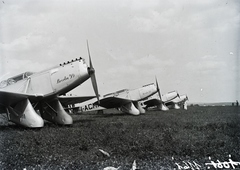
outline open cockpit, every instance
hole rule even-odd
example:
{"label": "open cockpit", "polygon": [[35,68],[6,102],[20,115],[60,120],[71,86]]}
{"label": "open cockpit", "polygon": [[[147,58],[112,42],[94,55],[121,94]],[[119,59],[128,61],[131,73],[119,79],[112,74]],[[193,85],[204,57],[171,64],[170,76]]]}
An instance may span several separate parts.
{"label": "open cockpit", "polygon": [[21,74],[20,74],[16,76],[12,77],[9,78],[0,82],[0,88],[3,88],[7,86],[15,83],[19,81],[27,78],[31,75],[35,73],[31,72],[26,72]]}

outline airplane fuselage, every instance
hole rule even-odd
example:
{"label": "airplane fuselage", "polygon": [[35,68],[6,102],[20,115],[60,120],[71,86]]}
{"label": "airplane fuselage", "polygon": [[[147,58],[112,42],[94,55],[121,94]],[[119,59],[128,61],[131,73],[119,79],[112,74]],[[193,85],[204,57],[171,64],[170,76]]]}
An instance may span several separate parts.
{"label": "airplane fuselage", "polygon": [[146,100],[142,103],[142,106],[147,108],[152,107],[156,107],[160,110],[167,111],[165,110],[169,110],[167,106],[165,104],[172,101],[178,97],[178,93],[175,91],[171,91],[173,92],[168,92],[167,94],[161,95],[161,99],[159,96],[159,94],[154,94],[156,95],[151,96]]}
{"label": "airplane fuselage", "polygon": [[88,69],[88,68],[84,60],[80,58],[68,63],[64,64],[60,64],[60,65],[47,70],[42,71],[37,73],[34,73],[16,82],[15,83],[14,77],[7,80],[12,80],[11,83],[1,89],[2,90],[10,92],[14,92],[28,94],[35,94],[43,96],[44,98],[63,94],[78,86],[89,78]]}
{"label": "airplane fuselage", "polygon": [[187,100],[187,96],[186,95],[183,95],[179,96],[179,97],[172,100],[173,103],[179,103],[185,101],[183,100]]}
{"label": "airplane fuselage", "polygon": [[[127,100],[131,100],[132,102],[121,107],[120,106],[120,110],[124,108],[124,111],[122,110],[124,112],[136,115],[140,114],[145,112],[138,102],[139,101],[143,100],[156,93],[157,93],[157,89],[155,85],[156,84],[151,84],[135,89],[125,89],[108,94],[104,95],[104,97],[99,99],[101,100],[100,101],[110,97],[114,97],[123,99]],[[92,99],[92,100],[87,101],[76,106],[80,107],[79,108],[79,112],[92,111],[98,110],[102,110],[107,109],[107,108],[100,106],[96,104],[96,99]]]}
{"label": "airplane fuselage", "polygon": [[175,99],[176,97],[177,99],[178,93],[175,91],[171,91],[173,92],[168,92],[168,93],[162,96],[162,101],[165,102],[171,101]]}
{"label": "airplane fuselage", "polygon": [[[1,100],[0,104],[6,108],[7,113],[9,120],[17,124],[27,127],[43,127],[44,124],[43,119],[59,124],[64,125],[69,125],[73,123],[73,121],[71,117],[64,109],[58,98],[58,96],[67,92],[78,86],[88,79],[94,72],[93,67],[88,67],[83,58],[79,58],[66,63],[61,64],[52,68],[36,73],[27,72],[10,78],[1,82],[0,83],[0,89],[2,97],[9,97],[5,100]],[[18,96],[18,100],[14,100],[15,95]]]}
{"label": "airplane fuselage", "polygon": [[[162,102],[168,102],[174,100],[176,97],[177,99],[178,93],[175,91],[171,91],[173,92],[168,92],[167,94],[161,95],[161,98]],[[154,95],[149,97],[146,101],[152,99],[156,99],[160,100],[159,96],[156,94]]]}
{"label": "airplane fuselage", "polygon": [[126,89],[122,90],[112,93],[105,95],[104,94],[104,98],[109,97],[117,97],[127,99],[129,99],[134,101],[138,101],[143,100],[156,93],[157,91],[156,86],[153,84],[148,84],[150,85],[146,85],[142,87],[135,89]]}

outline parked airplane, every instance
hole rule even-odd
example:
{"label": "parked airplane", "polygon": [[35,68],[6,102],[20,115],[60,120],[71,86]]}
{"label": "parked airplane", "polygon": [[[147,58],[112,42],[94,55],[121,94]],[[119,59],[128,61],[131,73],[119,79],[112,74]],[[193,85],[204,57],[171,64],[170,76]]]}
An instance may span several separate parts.
{"label": "parked airplane", "polygon": [[180,109],[180,106],[178,105],[183,104],[185,110],[187,110],[187,106],[186,101],[188,100],[188,96],[186,95],[181,95],[177,98],[173,99],[171,103],[170,104],[166,104],[169,108],[178,109]]}
{"label": "parked airplane", "polygon": [[170,109],[165,105],[167,104],[171,104],[173,99],[177,98],[178,96],[179,98],[179,94],[175,91],[170,92],[164,95],[161,95],[160,89],[158,85],[157,78],[156,80],[157,89],[158,93],[154,95],[153,95],[146,99],[147,100],[142,101],[141,105],[146,109],[150,108],[151,107],[156,107],[160,110],[166,111]]}
{"label": "parked airplane", "polygon": [[79,112],[84,112],[88,111],[101,110],[113,108],[116,108],[120,110],[125,113],[128,113],[134,115],[138,115],[141,113],[145,113],[145,111],[142,107],[140,103],[140,101],[147,99],[150,96],[158,92],[158,88],[156,87],[154,83],[152,83],[136,89],[125,89],[111,93],[105,95],[99,99],[100,103],[98,104],[95,98],[88,101],[78,104],[77,107],[79,107]]}
{"label": "parked airplane", "polygon": [[171,91],[173,92],[168,92],[167,94],[161,95],[161,97],[158,96],[160,95],[156,95],[156,94],[148,98],[147,100],[143,101],[144,108],[147,109],[151,107],[157,107],[157,109],[164,111],[166,111],[170,109],[166,106],[172,104],[172,100],[178,97],[179,96],[177,92],[175,91]]}
{"label": "parked airplane", "polygon": [[187,105],[186,100],[187,102],[188,98],[186,95],[183,95],[179,96],[179,94],[175,91],[173,91],[161,96],[161,98],[158,96],[154,95],[150,97],[145,101],[144,101],[142,105],[146,106],[144,108],[146,109],[150,107],[155,107],[155,106],[160,110],[167,111],[165,110],[174,109],[180,109],[180,108],[179,104],[183,104],[183,107],[186,111],[187,109]]}
{"label": "parked airplane", "polygon": [[3,113],[7,113],[8,120],[20,125],[27,127],[43,127],[44,123],[43,119],[59,124],[64,125],[69,125],[73,123],[72,117],[64,110],[61,101],[65,102],[65,105],[73,99],[75,103],[84,101],[95,97],[96,96],[83,97],[71,98],[73,97],[60,96],[78,86],[84,82],[91,77],[93,87],[96,95],[98,99],[98,92],[96,79],[95,75],[95,71],[93,67],[90,55],[88,44],[87,45],[90,65],[88,67],[84,59],[80,57],[75,59],[46,70],[36,73],[28,72],[12,77],[0,82],[0,109]]}

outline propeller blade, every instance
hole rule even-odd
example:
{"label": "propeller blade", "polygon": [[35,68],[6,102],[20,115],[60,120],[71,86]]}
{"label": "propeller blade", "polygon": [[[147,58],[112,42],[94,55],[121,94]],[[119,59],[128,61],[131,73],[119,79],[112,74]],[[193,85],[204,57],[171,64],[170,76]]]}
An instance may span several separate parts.
{"label": "propeller blade", "polygon": [[174,91],[177,93],[177,97],[180,98],[180,96],[177,90]]}
{"label": "propeller blade", "polygon": [[88,42],[87,40],[87,46],[89,57],[89,63],[90,69],[93,69],[93,67],[91,59],[89,47]]}
{"label": "propeller blade", "polygon": [[155,76],[156,81],[157,89],[160,100],[162,101],[160,90],[157,79]]}
{"label": "propeller blade", "polygon": [[95,74],[92,74],[91,77],[92,85],[96,96],[98,101],[98,104],[100,104],[99,96],[97,84],[96,78]]}
{"label": "propeller blade", "polygon": [[96,78],[95,73],[95,69],[93,68],[93,64],[92,64],[90,52],[88,42],[87,40],[87,46],[89,57],[89,66],[88,71],[91,78],[92,85],[96,96],[98,101],[98,104],[100,104],[98,89]]}
{"label": "propeller blade", "polygon": [[177,91],[177,95],[180,99],[180,96],[178,92]]}

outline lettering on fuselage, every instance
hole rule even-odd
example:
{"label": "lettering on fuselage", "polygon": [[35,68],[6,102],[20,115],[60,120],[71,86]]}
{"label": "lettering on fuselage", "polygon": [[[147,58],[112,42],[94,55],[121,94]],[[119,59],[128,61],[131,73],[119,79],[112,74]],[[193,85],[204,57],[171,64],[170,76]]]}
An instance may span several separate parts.
{"label": "lettering on fuselage", "polygon": [[70,74],[67,76],[65,76],[61,79],[57,79],[57,84],[61,83],[68,80],[73,79],[75,76],[75,74]]}
{"label": "lettering on fuselage", "polygon": [[149,91],[144,92],[143,91],[142,96],[145,96],[143,97],[150,95],[151,93],[150,89]]}
{"label": "lettering on fuselage", "polygon": [[99,106],[92,103],[89,104],[84,106],[80,106],[79,109],[80,112],[90,111],[99,107]]}
{"label": "lettering on fuselage", "polygon": [[148,89],[143,89],[145,90],[140,93],[142,99],[147,98],[152,95],[154,94],[154,90]]}

